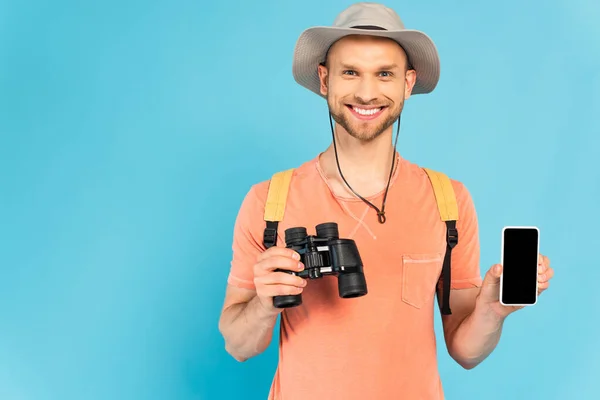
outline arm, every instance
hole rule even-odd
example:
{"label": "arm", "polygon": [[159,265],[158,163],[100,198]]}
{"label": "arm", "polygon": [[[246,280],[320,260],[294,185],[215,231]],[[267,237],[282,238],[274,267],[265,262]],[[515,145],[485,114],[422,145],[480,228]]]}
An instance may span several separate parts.
{"label": "arm", "polygon": [[[225,340],[225,348],[237,361],[244,361],[263,352],[267,348],[271,341],[273,330],[277,317],[282,310],[273,306],[273,297],[280,295],[299,295],[302,291],[307,282],[300,277],[284,272],[276,272],[277,268],[296,272],[303,269],[299,254],[288,248],[272,247],[259,255],[258,260],[252,269],[254,289],[247,289],[228,284],[224,305],[219,324],[219,328]],[[234,278],[229,282],[235,282]]]}
{"label": "arm", "polygon": [[442,315],[442,320],[446,346],[451,357],[465,369],[473,369],[491,354],[499,342],[505,318],[497,315],[490,309],[478,300],[479,288],[451,290],[450,300],[452,307],[452,315]]}
{"label": "arm", "polygon": [[225,350],[236,360],[242,362],[263,352],[270,344],[274,327],[278,314],[266,312],[258,296],[255,275],[256,264],[260,257],[264,257],[264,253],[273,252],[265,249],[261,242],[261,236],[264,225],[262,218],[262,213],[266,196],[265,187],[253,186],[243,200],[234,225],[231,266],[226,289],[224,302],[219,322],[219,330],[225,340]]}
{"label": "arm", "polygon": [[[523,308],[523,306],[504,306],[499,301],[499,291],[501,272],[501,265],[494,265],[486,274],[481,288],[476,288],[457,290],[452,290],[450,296],[452,307],[452,315],[444,315],[442,319],[446,344],[451,357],[465,369],[472,369],[488,357],[496,347],[500,339],[504,322],[508,316],[514,312]],[[554,273],[546,256],[540,255],[540,263],[538,269],[538,295],[545,291],[549,286],[549,282]],[[437,292],[439,300],[441,293]]]}
{"label": "arm", "polygon": [[[505,320],[510,314],[523,307],[503,306],[499,301],[499,291],[501,272],[501,265],[495,265],[487,271],[483,281],[481,281],[479,264],[480,252],[477,217],[473,201],[467,189],[461,183],[453,182],[458,201],[460,218],[457,222],[457,228],[459,232],[459,241],[452,254],[452,277],[450,299],[452,315],[442,315],[442,319],[445,341],[449,354],[462,368],[471,369],[478,365],[490,355],[499,342]],[[553,274],[548,258],[541,255],[538,277],[539,294],[546,289]],[[440,285],[438,289],[438,301],[441,299]]]}
{"label": "arm", "polygon": [[273,306],[273,297],[280,295],[296,295],[301,293],[306,283],[304,279],[292,274],[275,270],[301,271],[303,267],[298,253],[290,249],[274,246],[267,249],[262,243],[264,228],[263,212],[267,194],[265,185],[252,187],[243,202],[235,222],[232,248],[233,254],[223,308],[219,322],[219,329],[225,341],[225,350],[239,361],[244,361],[263,352],[270,344],[277,317],[282,310]]}
{"label": "arm", "polygon": [[256,295],[256,291],[228,285],[226,291],[225,302],[219,323],[219,329],[225,340],[225,350],[238,361],[242,362],[263,352],[270,344],[278,313],[272,313],[264,308]]}
{"label": "arm", "polygon": [[[459,235],[459,241],[452,253],[452,276],[450,298],[452,315],[442,315],[442,321],[446,346],[451,357],[465,369],[473,368],[483,361],[495,348],[499,341],[504,320],[490,313],[485,304],[480,301],[481,288],[487,283],[488,276],[481,280],[479,260],[480,256],[480,250],[477,215],[472,197],[466,187],[461,183],[453,181],[458,202],[460,219],[456,222]],[[438,300],[441,300],[441,286],[438,286]]]}
{"label": "arm", "polygon": [[272,247],[258,255],[258,260],[253,266],[244,264],[243,269],[250,271],[244,274],[245,279],[238,278],[232,274],[238,270],[233,268],[226,291],[224,304],[219,323],[219,329],[225,340],[225,350],[237,360],[242,362],[263,352],[270,344],[277,317],[283,309],[273,307],[273,297],[280,295],[296,295],[301,293],[306,283],[304,279],[288,273],[275,271],[279,269],[294,271],[300,271],[303,267],[298,253],[290,249],[279,247]]}

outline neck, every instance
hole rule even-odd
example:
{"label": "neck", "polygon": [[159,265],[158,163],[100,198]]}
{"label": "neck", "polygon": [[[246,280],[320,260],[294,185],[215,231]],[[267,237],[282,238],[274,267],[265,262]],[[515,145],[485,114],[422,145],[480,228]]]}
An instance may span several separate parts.
{"label": "neck", "polygon": [[[363,197],[371,196],[384,190],[388,184],[394,151],[394,147],[392,141],[393,125],[375,139],[368,141],[361,141],[349,135],[342,126],[336,125],[335,134],[335,141],[340,168],[345,179],[352,188]],[[336,194],[355,197],[354,193],[346,185],[339,172],[335,154],[335,149],[333,143],[320,156],[321,167]],[[394,170],[399,163],[395,162]]]}

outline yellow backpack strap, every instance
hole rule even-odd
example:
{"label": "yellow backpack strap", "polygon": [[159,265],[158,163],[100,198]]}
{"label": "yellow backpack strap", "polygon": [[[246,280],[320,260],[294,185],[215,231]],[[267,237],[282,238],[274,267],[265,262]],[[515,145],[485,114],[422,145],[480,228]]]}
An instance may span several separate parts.
{"label": "yellow backpack strap", "polygon": [[442,270],[443,294],[442,315],[451,315],[451,310],[449,306],[451,271],[451,252],[458,242],[458,232],[456,228],[456,222],[459,218],[457,201],[453,187],[449,178],[443,173],[426,168],[424,168],[431,182],[434,192],[439,212],[441,218],[446,224],[447,229],[446,238],[447,245]]}
{"label": "yellow backpack strap", "polygon": [[283,218],[291,179],[294,168],[278,172],[273,175],[270,181],[267,198],[264,211],[264,218],[266,225],[263,237],[263,244],[268,248],[277,245],[277,232],[278,224]]}

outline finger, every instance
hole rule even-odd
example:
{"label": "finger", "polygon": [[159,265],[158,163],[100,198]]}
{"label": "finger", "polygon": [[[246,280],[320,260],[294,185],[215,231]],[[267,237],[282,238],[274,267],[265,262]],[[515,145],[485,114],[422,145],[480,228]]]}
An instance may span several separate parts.
{"label": "finger", "polygon": [[287,285],[291,286],[302,287],[306,286],[306,280],[295,275],[283,272],[274,272],[263,276],[259,276],[255,278],[255,284],[264,285]]}
{"label": "finger", "polygon": [[538,293],[540,294],[544,291],[549,288],[550,282],[548,281],[544,282],[542,282],[538,284]]}
{"label": "finger", "polygon": [[551,267],[544,272],[545,273],[538,274],[538,281],[541,282],[546,282],[550,280],[554,275],[554,271]]}
{"label": "finger", "polygon": [[260,254],[257,259],[257,262],[259,262],[274,256],[281,256],[291,258],[296,260],[300,260],[300,256],[298,252],[288,248],[273,246]]}
{"label": "finger", "polygon": [[539,256],[538,268],[538,272],[543,273],[549,268],[549,259],[545,256],[541,254]]}
{"label": "finger", "polygon": [[297,295],[302,293],[303,289],[302,287],[293,286],[289,285],[265,285],[260,287],[260,291],[259,295],[265,297],[270,297],[286,295]]}
{"label": "finger", "polygon": [[549,257],[542,255],[544,262],[544,264],[546,268],[550,268],[550,266],[551,266]]}
{"label": "finger", "polygon": [[263,260],[256,265],[256,269],[255,274],[259,275],[263,275],[277,269],[282,269],[296,272],[300,271],[304,268],[303,264],[295,259],[285,256],[273,256]]}

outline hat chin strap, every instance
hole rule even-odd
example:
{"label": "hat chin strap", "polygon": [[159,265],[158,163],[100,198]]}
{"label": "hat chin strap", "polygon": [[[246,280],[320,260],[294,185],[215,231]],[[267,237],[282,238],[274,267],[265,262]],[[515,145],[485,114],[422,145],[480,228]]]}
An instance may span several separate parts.
{"label": "hat chin strap", "polygon": [[396,156],[396,147],[399,135],[401,116],[401,112],[398,118],[398,121],[396,137],[394,143],[394,149],[392,157],[392,163],[389,176],[388,181],[384,195],[381,210],[373,204],[366,199],[359,195],[348,183],[343,175],[339,162],[336,143],[334,130],[331,112],[329,112],[329,118],[333,141],[335,155],[337,167],[341,177],[344,182],[351,191],[360,199],[371,207],[377,212],[378,220],[382,225],[386,222],[385,209],[385,205],[390,184],[393,173]]}

